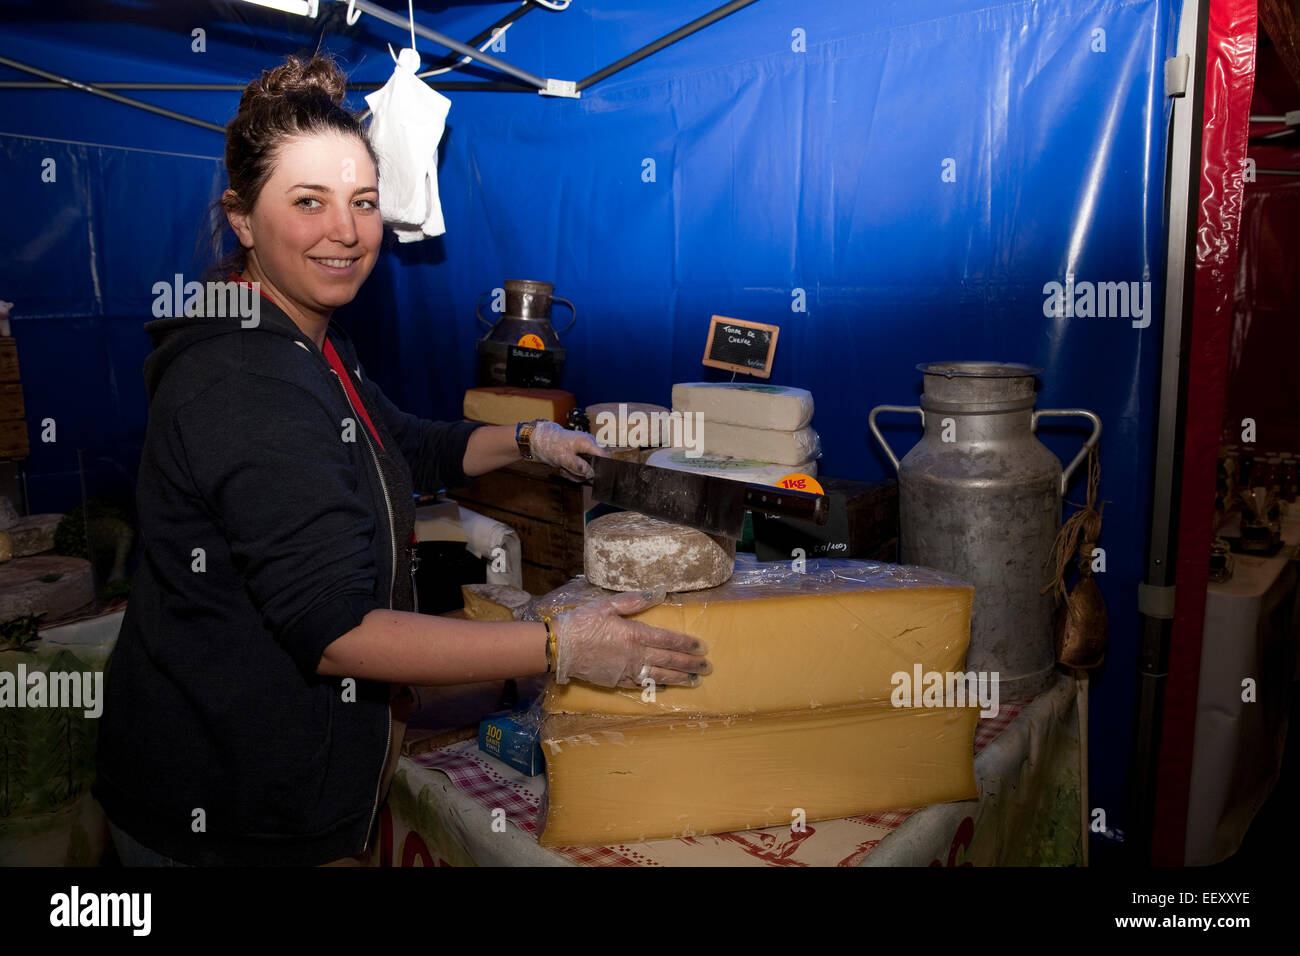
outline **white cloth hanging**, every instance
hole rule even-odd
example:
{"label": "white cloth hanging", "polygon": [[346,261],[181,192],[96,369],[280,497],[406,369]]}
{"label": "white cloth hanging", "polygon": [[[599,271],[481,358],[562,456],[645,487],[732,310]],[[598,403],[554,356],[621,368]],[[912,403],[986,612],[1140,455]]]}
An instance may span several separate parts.
{"label": "white cloth hanging", "polygon": [[450,101],[417,77],[419,59],[417,51],[408,48],[401,51],[391,78],[381,89],[364,97],[373,114],[370,127],[371,142],[380,159],[380,211],[385,224],[393,228],[401,242],[410,242],[441,235],[446,231],[439,198],[437,179],[437,148],[444,132]]}

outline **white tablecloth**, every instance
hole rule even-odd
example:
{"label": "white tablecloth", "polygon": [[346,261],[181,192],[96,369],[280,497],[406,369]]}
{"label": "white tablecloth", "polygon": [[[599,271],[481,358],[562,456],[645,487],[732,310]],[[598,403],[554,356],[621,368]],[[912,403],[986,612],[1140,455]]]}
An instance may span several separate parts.
{"label": "white tablecloth", "polygon": [[[1210,865],[1235,854],[1253,818],[1276,785],[1284,750],[1292,684],[1296,676],[1299,615],[1296,554],[1300,538],[1300,507],[1294,506],[1283,526],[1284,549],[1271,559],[1234,553],[1234,576],[1227,582],[1209,584],[1205,614],[1185,849],[1186,865]],[[1254,680],[1254,702],[1243,701],[1246,679]]]}

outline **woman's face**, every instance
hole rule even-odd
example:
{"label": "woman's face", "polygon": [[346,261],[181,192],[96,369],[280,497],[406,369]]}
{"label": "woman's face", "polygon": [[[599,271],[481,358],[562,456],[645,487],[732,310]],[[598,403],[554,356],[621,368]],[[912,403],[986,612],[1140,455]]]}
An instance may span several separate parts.
{"label": "woman's face", "polygon": [[277,154],[275,167],[249,215],[230,214],[231,225],[249,252],[249,279],[260,279],[293,304],[313,315],[327,317],[334,309],[351,301],[375,265],[382,237],[382,221],[378,206],[377,174],[369,154],[360,140],[345,134],[327,133],[286,139]]}

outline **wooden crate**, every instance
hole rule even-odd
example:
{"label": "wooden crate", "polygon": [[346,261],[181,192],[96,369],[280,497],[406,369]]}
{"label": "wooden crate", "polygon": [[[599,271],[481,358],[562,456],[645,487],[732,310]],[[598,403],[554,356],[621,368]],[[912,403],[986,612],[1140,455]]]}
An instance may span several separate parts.
{"label": "wooden crate", "polygon": [[13,383],[0,384],[0,421],[25,421],[25,411],[22,388],[21,384]]}
{"label": "wooden crate", "polygon": [[0,337],[0,458],[25,459],[29,454],[28,438],[19,368],[16,341],[11,337]]}
{"label": "wooden crate", "polygon": [[16,421],[0,421],[0,458],[21,459],[28,457],[29,451],[26,421],[22,420]]}
{"label": "wooden crate", "polygon": [[11,337],[0,337],[0,383],[15,383],[20,381],[19,367],[16,341]]}

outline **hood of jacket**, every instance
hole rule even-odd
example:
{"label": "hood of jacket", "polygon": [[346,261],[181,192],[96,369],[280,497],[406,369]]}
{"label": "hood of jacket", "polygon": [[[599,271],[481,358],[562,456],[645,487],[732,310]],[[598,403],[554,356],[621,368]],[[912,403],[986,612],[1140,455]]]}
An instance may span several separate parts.
{"label": "hood of jacket", "polygon": [[[158,319],[145,323],[144,329],[150,336],[153,349],[144,362],[143,371],[148,397],[151,401],[170,364],[187,349],[196,344],[218,336],[258,334],[280,335],[297,341],[326,361],[313,342],[274,301],[262,294],[259,300],[255,324],[245,325],[246,318],[197,315]],[[349,336],[332,320],[327,327],[327,334],[339,347],[339,354],[347,365],[355,365],[355,355]]]}

